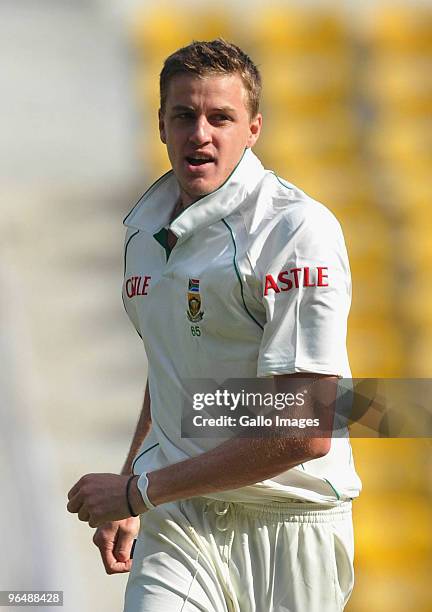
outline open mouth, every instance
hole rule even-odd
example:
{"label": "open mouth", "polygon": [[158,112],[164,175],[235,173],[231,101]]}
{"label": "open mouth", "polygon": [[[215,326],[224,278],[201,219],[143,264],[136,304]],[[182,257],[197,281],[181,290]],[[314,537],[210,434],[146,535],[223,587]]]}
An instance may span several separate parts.
{"label": "open mouth", "polygon": [[212,163],[214,162],[214,158],[210,156],[206,156],[197,155],[193,156],[188,156],[186,157],[186,161],[192,166],[202,166],[206,164]]}

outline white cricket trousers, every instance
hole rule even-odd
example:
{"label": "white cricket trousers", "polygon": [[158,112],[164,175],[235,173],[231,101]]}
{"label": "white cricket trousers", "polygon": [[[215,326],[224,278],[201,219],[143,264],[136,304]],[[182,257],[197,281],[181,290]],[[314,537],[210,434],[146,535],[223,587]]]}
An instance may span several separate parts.
{"label": "white cricket trousers", "polygon": [[340,612],[345,606],[353,587],[353,538],[351,501],[333,508],[307,503],[272,503],[264,505],[221,502],[202,497],[163,505],[141,516],[141,525],[125,595],[124,612]]}

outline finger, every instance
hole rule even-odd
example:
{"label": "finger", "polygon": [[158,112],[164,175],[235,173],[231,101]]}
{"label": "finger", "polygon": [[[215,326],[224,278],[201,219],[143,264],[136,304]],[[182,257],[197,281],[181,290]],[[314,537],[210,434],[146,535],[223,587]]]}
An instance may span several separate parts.
{"label": "finger", "polygon": [[134,538],[133,534],[120,529],[117,533],[117,537],[114,548],[113,553],[117,561],[125,562],[129,560]]}
{"label": "finger", "polygon": [[94,516],[91,513],[88,522],[89,526],[93,528],[96,528],[100,526],[106,522],[106,519],[99,519]]}
{"label": "finger", "polygon": [[79,491],[81,487],[83,477],[81,477],[68,492],[68,498],[69,500],[76,495]]}
{"label": "finger", "polygon": [[117,532],[119,528],[119,525],[113,522],[107,522],[95,531],[93,538],[93,543],[99,548],[108,548],[112,549],[114,546]]}
{"label": "finger", "polygon": [[113,549],[115,545],[116,537],[119,527],[118,525],[107,523],[96,530],[93,539],[94,544],[98,547],[105,569],[108,574],[113,573],[118,569],[123,569],[121,568],[116,568],[117,561],[113,555]]}
{"label": "finger", "polygon": [[90,514],[89,513],[84,505],[82,505],[78,513],[78,516],[79,520],[86,522],[88,522],[90,518]]}
{"label": "finger", "polygon": [[109,574],[129,572],[132,564],[132,560],[130,559],[124,562],[116,560],[111,549],[103,546],[99,548],[103,564],[107,573]]}
{"label": "finger", "polygon": [[74,513],[78,512],[83,504],[82,496],[78,493],[78,494],[71,498],[67,505],[67,510],[72,513]]}
{"label": "finger", "polygon": [[120,562],[116,561],[113,566],[109,567],[106,571],[110,575],[119,573],[123,573],[130,572],[132,565],[132,559],[129,560],[125,562]]}
{"label": "finger", "polygon": [[127,562],[123,562],[116,560],[113,554],[113,549],[117,539],[117,534],[119,530],[119,525],[114,523],[107,523],[97,529],[93,537],[94,544],[98,547],[106,573],[109,574],[123,573],[131,571],[132,561],[130,558]]}

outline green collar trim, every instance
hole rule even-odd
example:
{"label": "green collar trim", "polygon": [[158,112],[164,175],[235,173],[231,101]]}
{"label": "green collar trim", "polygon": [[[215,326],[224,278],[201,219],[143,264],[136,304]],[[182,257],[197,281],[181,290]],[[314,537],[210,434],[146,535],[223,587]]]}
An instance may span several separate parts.
{"label": "green collar trim", "polygon": [[166,256],[167,262],[168,260],[172,250],[169,246],[168,243],[168,232],[166,228],[163,228],[153,235],[153,236],[160,245],[165,249]]}

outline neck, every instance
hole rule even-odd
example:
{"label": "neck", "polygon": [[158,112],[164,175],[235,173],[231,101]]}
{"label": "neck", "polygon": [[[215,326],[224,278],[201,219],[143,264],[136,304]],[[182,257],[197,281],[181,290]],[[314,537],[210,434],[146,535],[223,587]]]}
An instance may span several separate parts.
{"label": "neck", "polygon": [[183,205],[181,197],[179,197],[171,214],[170,219],[170,224],[186,207]]}

